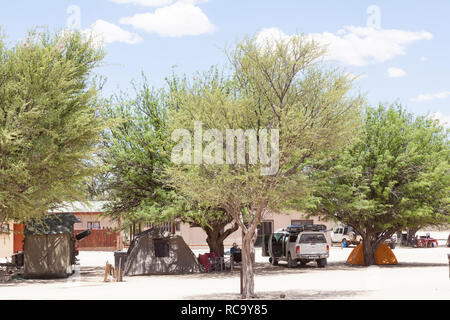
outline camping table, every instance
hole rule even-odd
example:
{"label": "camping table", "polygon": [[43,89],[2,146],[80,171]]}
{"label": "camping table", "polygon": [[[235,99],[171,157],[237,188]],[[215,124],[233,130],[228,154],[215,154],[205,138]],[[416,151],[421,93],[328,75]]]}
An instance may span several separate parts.
{"label": "camping table", "polygon": [[[224,271],[223,270],[225,267],[225,258],[223,257],[215,257],[213,260],[214,262],[217,269],[215,270],[220,269],[220,271]],[[218,265],[219,267],[218,269],[217,267]]]}
{"label": "camping table", "polygon": [[214,270],[218,270],[223,271],[224,265],[225,264],[224,257],[213,257],[215,258],[210,258],[211,262],[211,264],[214,268]]}

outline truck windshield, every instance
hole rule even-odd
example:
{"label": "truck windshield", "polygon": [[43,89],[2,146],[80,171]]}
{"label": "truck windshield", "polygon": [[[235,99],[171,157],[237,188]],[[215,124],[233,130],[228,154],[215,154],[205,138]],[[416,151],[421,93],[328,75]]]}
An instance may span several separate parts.
{"label": "truck windshield", "polygon": [[303,234],[300,238],[300,243],[325,243],[327,242],[325,236],[322,234]]}

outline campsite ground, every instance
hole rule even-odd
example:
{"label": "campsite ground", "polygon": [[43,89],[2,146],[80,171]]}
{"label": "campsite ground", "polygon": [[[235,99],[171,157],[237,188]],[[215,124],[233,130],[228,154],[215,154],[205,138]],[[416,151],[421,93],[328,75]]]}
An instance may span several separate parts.
{"label": "campsite ground", "polygon": [[[282,264],[276,267],[269,264],[267,258],[261,257],[261,250],[257,251],[256,259],[257,265],[255,288],[260,299],[280,299],[280,294],[285,294],[287,299],[450,299],[450,291],[449,268],[447,254],[450,250],[445,247],[424,249],[396,248],[394,252],[399,262],[398,266],[368,267],[349,266],[344,263],[352,248],[332,247],[328,267],[320,270],[313,264],[291,269]],[[103,282],[105,261],[114,262],[113,252],[81,252],[79,257],[81,264],[75,275],[68,279],[60,280],[17,280],[6,283],[0,283],[0,299],[159,299],[238,299],[239,285],[239,271],[203,274],[135,277],[126,277],[124,283]],[[194,249],[196,254],[207,250]]]}

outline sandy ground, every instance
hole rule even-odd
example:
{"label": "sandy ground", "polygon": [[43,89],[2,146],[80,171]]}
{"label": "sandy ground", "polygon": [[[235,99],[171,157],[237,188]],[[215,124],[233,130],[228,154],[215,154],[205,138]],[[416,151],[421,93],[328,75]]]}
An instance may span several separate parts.
{"label": "sandy ground", "polygon": [[[255,281],[255,289],[260,299],[280,299],[280,294],[286,294],[285,299],[445,299],[450,299],[450,289],[449,266],[447,255],[450,249],[445,247],[424,249],[396,248],[394,252],[399,262],[398,266],[375,266],[367,268],[346,265],[345,261],[353,248],[332,247],[328,266],[324,269],[319,269],[312,263],[304,267],[289,269],[283,264],[272,267],[258,249],[256,257],[257,266]],[[106,261],[113,263],[114,257],[112,252],[80,252],[80,263],[74,276],[63,280],[17,280],[6,283],[0,283],[0,299],[103,299],[140,299],[162,300],[175,299],[238,299],[239,285],[239,271],[203,274],[135,277],[126,277],[124,282],[103,282],[104,268]],[[193,249],[196,254],[206,251],[202,249]]]}

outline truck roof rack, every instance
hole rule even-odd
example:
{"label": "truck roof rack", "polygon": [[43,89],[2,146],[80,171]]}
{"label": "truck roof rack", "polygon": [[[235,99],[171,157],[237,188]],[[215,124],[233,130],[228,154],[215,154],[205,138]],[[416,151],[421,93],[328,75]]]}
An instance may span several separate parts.
{"label": "truck roof rack", "polygon": [[325,225],[319,224],[316,225],[312,224],[309,224],[305,225],[292,225],[287,227],[286,230],[287,231],[291,233],[299,233],[305,231],[324,231],[327,229]]}

